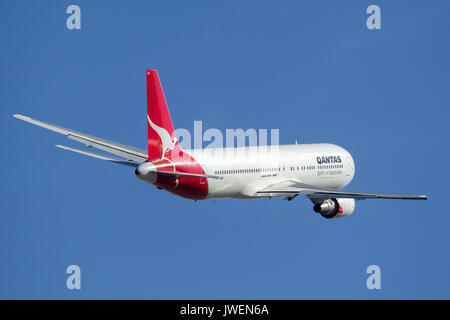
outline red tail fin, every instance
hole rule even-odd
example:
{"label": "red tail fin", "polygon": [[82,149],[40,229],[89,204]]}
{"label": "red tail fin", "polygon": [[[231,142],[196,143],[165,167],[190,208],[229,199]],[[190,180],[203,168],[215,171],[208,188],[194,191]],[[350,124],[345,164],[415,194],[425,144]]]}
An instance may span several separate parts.
{"label": "red tail fin", "polygon": [[177,141],[170,116],[162,89],[158,74],[156,70],[147,70],[147,114],[148,136],[148,161],[159,159],[166,157],[170,158],[166,153],[174,149]]}

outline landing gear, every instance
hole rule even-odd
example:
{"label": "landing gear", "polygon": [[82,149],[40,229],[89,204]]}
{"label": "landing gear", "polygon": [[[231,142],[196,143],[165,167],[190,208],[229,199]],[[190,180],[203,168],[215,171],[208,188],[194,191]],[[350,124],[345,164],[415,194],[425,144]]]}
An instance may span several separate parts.
{"label": "landing gear", "polygon": [[298,196],[298,194],[294,194],[296,195],[288,196],[286,196],[282,199],[290,201],[294,199],[294,198]]}

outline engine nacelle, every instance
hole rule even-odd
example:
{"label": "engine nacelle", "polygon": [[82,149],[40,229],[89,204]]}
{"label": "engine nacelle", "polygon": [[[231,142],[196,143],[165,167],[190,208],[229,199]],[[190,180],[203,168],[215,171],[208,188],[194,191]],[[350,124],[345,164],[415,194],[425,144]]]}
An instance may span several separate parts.
{"label": "engine nacelle", "polygon": [[346,198],[340,198],[336,199],[327,199],[320,203],[316,203],[314,206],[314,211],[321,214],[324,217],[328,219],[335,218],[339,218],[348,216],[352,214],[355,208],[355,200]]}

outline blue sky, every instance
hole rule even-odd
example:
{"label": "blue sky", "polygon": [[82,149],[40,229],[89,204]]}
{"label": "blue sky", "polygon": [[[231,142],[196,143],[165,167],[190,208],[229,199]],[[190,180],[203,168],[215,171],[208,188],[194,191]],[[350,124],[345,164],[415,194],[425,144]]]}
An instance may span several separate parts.
{"label": "blue sky", "polygon": [[[2,138],[0,253],[0,298],[77,299],[81,298],[170,299],[379,299],[450,298],[449,209],[446,202],[449,192],[449,143],[450,5],[449,1],[308,1],[276,2],[206,1],[202,2],[120,1],[6,1],[0,3],[1,72],[0,77],[0,130]],[[356,175],[348,189],[376,192],[428,194],[430,201],[365,200],[357,203],[355,214],[345,219],[325,220],[313,212],[310,200],[297,198],[291,202],[279,200],[230,200],[195,202],[171,196],[135,178],[133,170],[56,149],[54,144],[80,146],[64,137],[11,118],[16,112],[123,143],[146,148],[146,110],[145,69],[157,67],[175,126],[192,129],[194,120],[202,120],[204,128],[280,128],[280,143],[306,142],[332,142],[350,150],[356,162]],[[67,291],[65,268],[72,263],[81,266],[82,290]],[[366,7],[378,3],[382,13],[382,30],[371,31],[366,28]],[[82,30],[66,29],[66,7],[72,3],[81,6]],[[372,264],[380,265],[382,290],[367,290],[365,269]]]}

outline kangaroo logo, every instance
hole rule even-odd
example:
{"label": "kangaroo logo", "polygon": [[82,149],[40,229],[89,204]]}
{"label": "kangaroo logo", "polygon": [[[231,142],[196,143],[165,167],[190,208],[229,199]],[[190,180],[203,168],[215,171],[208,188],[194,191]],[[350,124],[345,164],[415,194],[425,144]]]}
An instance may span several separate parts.
{"label": "kangaroo logo", "polygon": [[170,135],[167,130],[163,128],[158,126],[152,122],[149,116],[147,116],[149,124],[156,132],[159,136],[162,144],[162,153],[161,158],[165,158],[164,157],[167,151],[169,151],[173,150],[177,142],[177,138],[175,137],[172,139]]}

